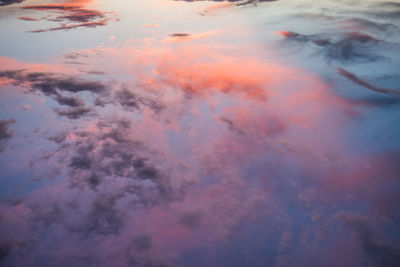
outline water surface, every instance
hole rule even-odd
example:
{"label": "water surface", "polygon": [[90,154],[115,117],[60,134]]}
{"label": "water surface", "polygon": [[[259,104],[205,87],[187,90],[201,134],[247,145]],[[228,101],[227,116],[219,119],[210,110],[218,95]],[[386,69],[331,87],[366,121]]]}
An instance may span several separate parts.
{"label": "water surface", "polygon": [[0,226],[0,264],[7,266],[285,266],[400,266],[400,261],[400,1],[351,1],[279,0],[275,1],[71,0],[67,1],[1,0],[0,5]]}

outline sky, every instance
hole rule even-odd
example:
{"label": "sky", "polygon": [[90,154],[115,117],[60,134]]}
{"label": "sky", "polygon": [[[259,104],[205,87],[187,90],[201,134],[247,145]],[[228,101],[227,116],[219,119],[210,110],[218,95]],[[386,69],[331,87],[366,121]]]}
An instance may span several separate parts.
{"label": "sky", "polygon": [[355,266],[400,266],[400,2],[381,0],[236,0],[225,1],[189,0],[43,0],[0,0],[0,201],[0,266],[42,266],[226,267]]}

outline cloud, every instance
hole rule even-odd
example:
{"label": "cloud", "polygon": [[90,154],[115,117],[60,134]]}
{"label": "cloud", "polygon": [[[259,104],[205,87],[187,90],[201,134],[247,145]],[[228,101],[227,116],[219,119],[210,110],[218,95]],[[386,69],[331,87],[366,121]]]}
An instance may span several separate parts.
{"label": "cloud", "polygon": [[261,75],[262,71],[277,72],[282,71],[278,68],[264,66],[255,61],[242,59],[240,66],[236,58],[221,57],[211,54],[207,56],[211,57],[215,56],[215,60],[208,62],[202,62],[198,55],[193,54],[194,50],[188,49],[181,52],[181,56],[170,53],[160,60],[157,67],[157,76],[154,77],[158,83],[181,89],[185,94],[193,96],[202,96],[218,92],[227,93],[234,92],[258,99],[262,101],[267,99],[267,93],[262,82],[264,79],[266,83],[274,83],[274,75],[266,76]]}
{"label": "cloud", "polygon": [[400,19],[400,8],[399,3],[395,2],[391,2],[387,1],[387,2],[380,3],[378,4],[374,3],[370,6],[372,6],[371,11],[367,12],[370,16],[374,16],[378,18],[383,19],[395,20]]}
{"label": "cloud", "polygon": [[99,82],[93,81],[86,81],[72,77],[70,77],[63,75],[58,75],[53,73],[39,72],[29,72],[22,70],[13,70],[9,71],[0,71],[0,78],[7,78],[13,81],[14,84],[21,85],[27,84],[35,91],[40,91],[46,95],[50,95],[57,96],[62,92],[76,93],[81,92],[85,92],[100,93],[105,91],[105,85]]}
{"label": "cloud", "polygon": [[13,124],[15,124],[15,120],[14,119],[10,119],[8,120],[0,120],[0,152],[2,152],[4,150],[7,143],[14,135],[14,132],[10,129]]}
{"label": "cloud", "polygon": [[391,267],[397,266],[400,261],[400,248],[394,244],[388,242],[384,242],[377,239],[374,232],[365,216],[358,214],[346,212],[342,211],[336,215],[336,218],[355,231],[359,243],[365,254],[366,253],[372,262],[378,266],[386,266]]}
{"label": "cloud", "polygon": [[58,108],[54,108],[54,111],[60,116],[64,116],[71,120],[75,120],[88,115],[92,113],[94,111],[90,108],[84,107],[72,107],[74,108],[62,109]]}
{"label": "cloud", "polygon": [[79,98],[73,97],[68,97],[60,95],[56,95],[55,98],[56,101],[61,105],[63,105],[71,107],[83,107],[85,104],[83,100]]}
{"label": "cloud", "polygon": [[356,32],[352,33],[346,33],[345,36],[337,40],[332,39],[317,35],[305,35],[289,31],[282,31],[278,33],[285,37],[287,41],[292,41],[304,44],[311,43],[319,47],[329,61],[335,61],[341,63],[348,63],[352,64],[373,62],[385,59],[385,57],[381,56],[376,53],[376,49],[384,42],[373,37],[372,36]]}
{"label": "cloud", "polygon": [[141,28],[156,28],[161,26],[158,24],[144,24],[139,27]]}
{"label": "cloud", "polygon": [[[258,3],[265,2],[273,2],[278,0],[212,0],[210,1],[219,2],[238,2],[237,6],[238,5],[256,4]],[[177,1],[184,1],[188,2],[201,1],[206,1],[204,0],[174,0]]]}
{"label": "cloud", "polygon": [[[97,10],[84,8],[92,1],[69,1],[57,4],[49,3],[51,4],[35,5],[29,5],[22,7],[24,9],[42,11],[54,12],[58,14],[54,16],[47,16],[42,19],[52,22],[60,22],[62,26],[43,29],[29,31],[33,33],[38,33],[50,31],[68,30],[85,27],[86,28],[92,28],[100,26],[105,26],[110,20],[114,19],[118,20],[116,14],[109,12],[104,12]],[[24,17],[19,18],[25,20],[31,20]],[[73,24],[66,24],[71,23]]]}
{"label": "cloud", "polygon": [[132,244],[133,246],[136,251],[140,252],[144,252],[150,250],[152,246],[152,239],[150,235],[144,233],[134,237]]}
{"label": "cloud", "polygon": [[39,19],[32,17],[22,16],[18,18],[21,20],[30,21],[39,21]]}
{"label": "cloud", "polygon": [[63,132],[56,134],[52,136],[48,137],[48,140],[55,142],[57,144],[59,144],[63,142],[68,136],[68,134],[64,132]]}
{"label": "cloud", "polygon": [[288,40],[297,42],[302,43],[306,43],[311,42],[319,46],[326,46],[331,44],[331,42],[329,39],[325,39],[316,35],[303,35],[295,32],[287,31],[280,31],[279,34],[284,37]]}
{"label": "cloud", "polygon": [[118,234],[122,225],[122,220],[120,212],[115,206],[115,203],[119,196],[105,195],[99,195],[94,201],[91,209],[88,214],[83,226],[82,230],[86,236],[90,236],[92,233],[102,235]]}
{"label": "cloud", "polygon": [[[364,162],[355,164],[342,141],[342,125],[352,122],[344,112],[347,103],[330,92],[331,88],[322,79],[304,70],[288,67],[273,59],[240,54],[242,47],[228,51],[183,44],[182,46],[99,49],[95,51],[83,51],[70,55],[94,68],[98,66],[128,74],[112,85],[104,81],[116,78],[107,74],[98,81],[66,71],[52,73],[49,69],[1,71],[2,82],[23,87],[55,102],[55,112],[72,120],[59,126],[52,123],[42,135],[44,152],[32,161],[30,172],[40,174],[55,171],[50,181],[43,179],[17,207],[29,206],[32,216],[15,224],[20,228],[32,224],[29,233],[39,240],[26,250],[15,247],[6,259],[11,264],[16,259],[35,265],[45,260],[51,263],[63,262],[72,265],[165,266],[188,259],[201,259],[208,265],[209,259],[228,254],[234,257],[218,260],[219,266],[245,261],[265,266],[284,254],[302,263],[317,262],[336,249],[322,229],[335,229],[326,220],[341,206],[354,206],[371,198],[366,195],[358,195],[354,188],[369,188],[347,176],[349,169],[363,169]],[[342,186],[351,180],[356,186],[336,191],[335,182]],[[286,250],[276,252],[277,243],[285,243]],[[7,207],[2,209],[14,214],[14,209]],[[9,232],[11,224],[1,228]],[[74,121],[83,116],[85,121]],[[241,254],[232,254],[233,248]]]}
{"label": "cloud", "polygon": [[0,0],[0,6],[5,6],[17,3],[21,3],[26,0]]}
{"label": "cloud", "polygon": [[41,72],[34,72],[30,73],[23,70],[17,70],[13,71],[0,71],[0,78],[6,78],[14,85],[28,86],[30,88],[30,92],[40,92],[47,96],[51,97],[53,99],[60,105],[70,107],[67,109],[54,108],[54,110],[58,115],[67,117],[70,119],[78,119],[86,115],[92,114],[93,110],[89,107],[87,107],[85,102],[81,97],[73,96],[79,93],[86,92],[97,95],[106,92],[106,86],[100,82],[94,81],[87,81],[74,77],[70,77],[58,74]]}
{"label": "cloud", "polygon": [[202,217],[201,212],[197,211],[186,211],[179,216],[179,223],[185,227],[192,230],[200,226]]}
{"label": "cloud", "polygon": [[155,98],[145,97],[133,92],[133,91],[126,88],[117,91],[115,95],[115,98],[116,102],[120,104],[124,108],[127,110],[132,111],[137,110],[141,110],[144,108],[142,107],[147,107],[156,112],[160,112],[165,108],[162,102],[159,101]]}
{"label": "cloud", "polygon": [[338,68],[338,73],[353,82],[372,91],[389,95],[399,99],[400,97],[400,89],[395,90],[397,89],[384,88],[376,86],[375,86],[360,78],[354,74],[342,68]]}
{"label": "cloud", "polygon": [[164,42],[169,43],[173,43],[187,41],[193,41],[203,39],[217,34],[219,32],[215,31],[211,31],[211,32],[200,33],[196,34],[182,33],[174,33],[169,36],[169,37],[164,39]]}
{"label": "cloud", "polygon": [[4,243],[0,243],[0,262],[1,262],[6,258],[7,258],[8,255],[11,254],[12,250],[12,248],[10,244]]}
{"label": "cloud", "polygon": [[225,117],[221,117],[220,119],[222,123],[223,122],[227,124],[229,130],[235,133],[240,134],[245,134],[245,131],[244,131],[237,126],[236,123],[229,119]]}
{"label": "cloud", "polygon": [[191,35],[187,33],[175,33],[170,35],[172,37],[187,37]]}
{"label": "cloud", "polygon": [[87,22],[70,25],[63,25],[59,27],[56,27],[44,29],[29,31],[32,33],[38,33],[50,31],[67,30],[79,28],[83,27],[92,28],[100,26],[104,26],[107,24],[108,20],[109,19],[106,19],[102,20],[94,22]]}

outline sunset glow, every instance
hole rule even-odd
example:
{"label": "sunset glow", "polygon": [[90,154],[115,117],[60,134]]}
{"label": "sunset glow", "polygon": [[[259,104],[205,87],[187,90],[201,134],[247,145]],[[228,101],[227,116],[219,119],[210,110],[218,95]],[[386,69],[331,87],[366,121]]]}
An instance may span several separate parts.
{"label": "sunset glow", "polygon": [[0,31],[3,36],[0,49],[0,266],[80,266],[187,267],[400,266],[400,43],[400,1],[228,0],[150,0],[140,1],[72,0],[68,1],[0,0]]}

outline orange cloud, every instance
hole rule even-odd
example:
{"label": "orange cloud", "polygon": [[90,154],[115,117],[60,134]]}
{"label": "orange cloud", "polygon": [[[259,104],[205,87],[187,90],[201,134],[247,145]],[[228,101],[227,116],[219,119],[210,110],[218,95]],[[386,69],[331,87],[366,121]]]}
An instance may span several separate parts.
{"label": "orange cloud", "polygon": [[142,28],[155,28],[161,26],[158,24],[145,24],[140,26]]}

